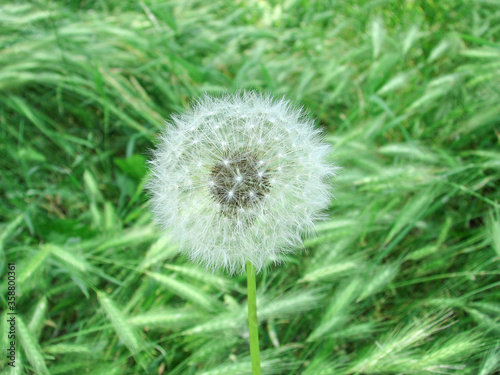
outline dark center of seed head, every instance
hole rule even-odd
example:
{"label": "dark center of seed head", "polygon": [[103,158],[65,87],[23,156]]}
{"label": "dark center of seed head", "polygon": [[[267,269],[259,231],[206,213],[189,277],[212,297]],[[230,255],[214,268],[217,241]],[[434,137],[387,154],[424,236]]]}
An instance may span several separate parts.
{"label": "dark center of seed head", "polygon": [[224,214],[234,214],[239,210],[250,206],[261,200],[270,189],[269,176],[264,162],[259,160],[254,156],[248,153],[239,153],[230,155],[217,162],[212,169],[209,179],[209,186],[211,194],[216,201],[221,204]]}

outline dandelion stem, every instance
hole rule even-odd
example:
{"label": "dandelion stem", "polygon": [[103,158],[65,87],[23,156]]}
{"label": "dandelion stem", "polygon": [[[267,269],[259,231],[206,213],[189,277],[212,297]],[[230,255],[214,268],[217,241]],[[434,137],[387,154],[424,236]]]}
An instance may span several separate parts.
{"label": "dandelion stem", "polygon": [[252,368],[252,375],[261,375],[259,342],[258,331],[257,309],[256,302],[256,271],[254,266],[248,260],[246,264],[248,297],[248,317],[249,327],[250,349]]}

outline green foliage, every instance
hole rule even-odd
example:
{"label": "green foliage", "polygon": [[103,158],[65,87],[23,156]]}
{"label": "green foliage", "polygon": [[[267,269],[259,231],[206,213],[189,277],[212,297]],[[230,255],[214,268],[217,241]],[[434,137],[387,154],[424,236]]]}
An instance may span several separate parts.
{"label": "green foliage", "polygon": [[[318,226],[318,234],[306,240],[306,249],[277,266],[271,264],[257,279],[258,309],[263,374],[496,374],[500,368],[500,281],[500,129],[500,14],[498,2],[439,1],[211,1],[12,1],[0,4],[0,193],[0,263],[2,311],[5,307],[7,262],[16,262],[17,297],[17,368],[8,368],[5,356],[0,357],[1,374],[250,374],[245,279],[208,273],[177,254],[175,241],[154,229],[144,190],[148,154],[166,117],[185,108],[203,92],[217,93],[240,89],[257,89],[285,96],[310,109],[335,149],[332,159],[342,168],[328,220]],[[0,316],[0,346],[4,354],[7,343],[6,310]]]}

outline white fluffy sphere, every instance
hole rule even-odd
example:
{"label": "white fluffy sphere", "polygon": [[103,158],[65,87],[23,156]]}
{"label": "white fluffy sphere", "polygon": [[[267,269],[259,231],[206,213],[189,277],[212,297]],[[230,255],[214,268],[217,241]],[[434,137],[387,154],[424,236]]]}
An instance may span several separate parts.
{"label": "white fluffy sphere", "polygon": [[291,251],[302,244],[302,236],[312,231],[316,220],[321,219],[332,198],[330,182],[336,168],[328,162],[327,157],[331,150],[311,121],[306,118],[301,110],[293,107],[285,99],[279,100],[254,92],[246,92],[215,98],[205,95],[189,112],[174,117],[161,137],[150,161],[151,171],[148,186],[154,216],[163,228],[167,229],[185,254],[192,260],[210,269],[224,268],[231,273],[243,273],[248,260],[260,271],[268,258],[277,261],[277,255]]}

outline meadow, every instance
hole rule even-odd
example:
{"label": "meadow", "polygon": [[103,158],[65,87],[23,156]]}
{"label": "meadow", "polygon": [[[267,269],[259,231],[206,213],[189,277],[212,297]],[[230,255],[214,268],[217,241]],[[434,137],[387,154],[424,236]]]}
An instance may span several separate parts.
{"label": "meadow", "polygon": [[[186,109],[203,93],[217,94],[239,90],[258,90],[291,100],[309,111],[335,150],[330,159],[341,167],[327,221],[320,223],[316,234],[280,265],[270,264],[257,278],[258,313],[263,374],[315,375],[410,374],[497,374],[500,366],[500,3],[494,0],[474,1],[317,1],[313,0],[249,1],[117,1],[10,1],[0,4],[0,301],[0,374],[161,374],[182,375],[251,374],[246,311],[246,278],[208,272],[179,255],[174,241],[156,228],[146,200],[147,160],[159,134],[172,114]],[[16,367],[9,366],[7,275],[9,262],[16,266]]]}

